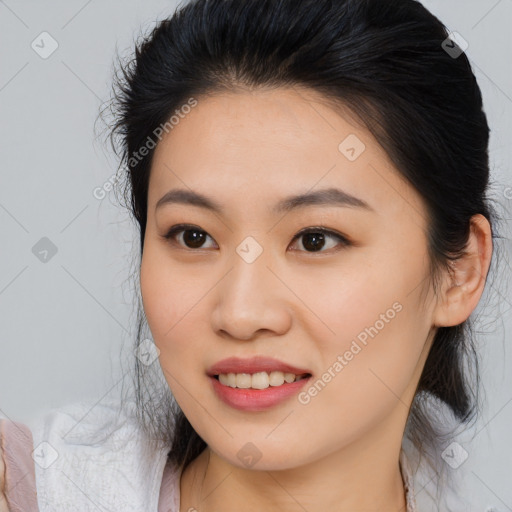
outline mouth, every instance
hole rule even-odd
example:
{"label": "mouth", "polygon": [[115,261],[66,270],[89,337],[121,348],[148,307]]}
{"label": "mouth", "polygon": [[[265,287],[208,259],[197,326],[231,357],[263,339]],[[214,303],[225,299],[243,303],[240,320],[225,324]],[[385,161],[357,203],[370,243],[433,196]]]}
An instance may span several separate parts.
{"label": "mouth", "polygon": [[271,387],[277,387],[293,383],[311,377],[310,373],[304,373],[296,374],[291,372],[273,371],[262,371],[253,373],[234,373],[234,372],[214,374],[212,377],[219,381],[221,385],[232,388],[247,389],[253,389],[262,390]]}
{"label": "mouth", "polygon": [[249,388],[260,389],[279,386],[312,376],[312,372],[306,368],[300,368],[273,358],[262,356],[256,356],[248,358],[244,358],[232,357],[219,361],[210,367],[206,372],[209,377],[217,379],[222,384],[229,387],[247,389]]}
{"label": "mouth", "polygon": [[250,359],[231,359],[222,361],[213,366],[207,374],[212,386],[212,390],[225,405],[246,413],[252,413],[266,411],[285,403],[298,393],[312,379],[312,372],[294,367],[276,360],[261,357]]}

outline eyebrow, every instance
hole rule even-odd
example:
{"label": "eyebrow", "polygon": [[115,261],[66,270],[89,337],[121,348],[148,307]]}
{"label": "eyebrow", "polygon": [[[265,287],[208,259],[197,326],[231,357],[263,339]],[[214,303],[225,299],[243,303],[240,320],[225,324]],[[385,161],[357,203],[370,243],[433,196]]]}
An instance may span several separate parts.
{"label": "eyebrow", "polygon": [[[313,205],[322,206],[354,207],[374,212],[375,210],[365,201],[337,188],[329,188],[287,197],[277,203],[272,209],[272,213],[276,214],[283,213],[300,208]],[[218,203],[212,199],[202,194],[190,190],[182,189],[174,189],[167,192],[157,203],[155,209],[156,210],[166,204],[184,204],[196,206],[207,209],[220,215],[224,214],[224,208]]]}

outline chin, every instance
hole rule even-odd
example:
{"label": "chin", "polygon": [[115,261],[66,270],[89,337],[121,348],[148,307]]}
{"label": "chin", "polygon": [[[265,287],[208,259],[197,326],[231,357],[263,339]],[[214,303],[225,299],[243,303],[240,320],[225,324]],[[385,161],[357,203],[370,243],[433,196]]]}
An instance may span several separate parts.
{"label": "chin", "polygon": [[[293,451],[296,449],[291,445],[287,446],[282,444],[281,442],[277,444],[268,440],[265,442],[253,442],[249,441],[241,443],[230,439],[227,446],[213,446],[209,444],[209,448],[219,457],[231,465],[241,469],[247,469],[259,471],[277,471],[293,469],[309,463],[312,455],[311,450],[307,453],[301,454]],[[233,451],[233,447],[240,444],[240,448]]]}

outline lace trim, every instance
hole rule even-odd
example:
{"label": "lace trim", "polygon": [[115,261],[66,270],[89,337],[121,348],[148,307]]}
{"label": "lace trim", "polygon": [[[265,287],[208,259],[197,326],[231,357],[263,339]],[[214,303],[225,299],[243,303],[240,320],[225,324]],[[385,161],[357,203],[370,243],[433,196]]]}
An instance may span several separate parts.
{"label": "lace trim", "polygon": [[407,512],[418,512],[417,510],[414,489],[413,476],[405,453],[403,449],[400,452],[399,462],[404,486],[405,495],[407,508]]}

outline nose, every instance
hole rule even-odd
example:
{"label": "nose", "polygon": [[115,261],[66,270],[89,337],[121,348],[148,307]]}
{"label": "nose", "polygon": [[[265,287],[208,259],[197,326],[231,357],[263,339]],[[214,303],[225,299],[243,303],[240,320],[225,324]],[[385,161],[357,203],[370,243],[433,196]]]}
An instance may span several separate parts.
{"label": "nose", "polygon": [[292,316],[291,311],[290,294],[268,266],[268,260],[262,255],[250,264],[237,254],[232,257],[230,270],[215,288],[216,295],[211,319],[212,327],[219,336],[236,340],[249,341],[261,336],[275,336],[284,334],[290,329]]}

